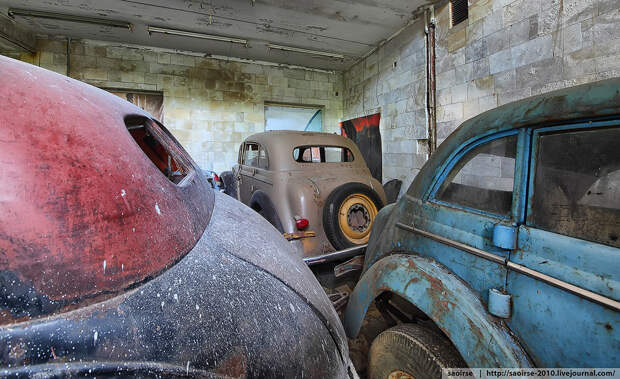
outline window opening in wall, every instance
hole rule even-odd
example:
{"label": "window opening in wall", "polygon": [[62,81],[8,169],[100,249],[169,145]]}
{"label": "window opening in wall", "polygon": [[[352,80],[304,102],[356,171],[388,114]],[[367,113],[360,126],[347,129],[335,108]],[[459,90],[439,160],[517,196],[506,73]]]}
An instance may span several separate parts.
{"label": "window opening in wall", "polygon": [[450,0],[451,25],[454,26],[464,21],[468,18],[468,0]]}
{"label": "window opening in wall", "polygon": [[276,130],[284,130],[311,131],[318,132],[322,131],[322,109],[318,107],[308,106],[309,107],[302,106],[298,107],[294,106],[280,105],[265,105],[265,131]]}
{"label": "window opening in wall", "polygon": [[190,171],[191,164],[185,161],[176,150],[173,146],[175,142],[172,137],[167,135],[163,129],[156,123],[144,117],[129,117],[125,121],[128,130],[130,134],[145,154],[166,177],[175,184],[179,183],[187,176]]}
{"label": "window opening in wall", "polygon": [[293,151],[293,157],[296,162],[303,163],[333,163],[352,162],[354,158],[352,153],[347,147],[327,146],[301,146],[295,148]]}
{"label": "window opening in wall", "polygon": [[163,123],[164,121],[164,109],[163,94],[159,92],[141,92],[122,90],[108,89],[109,92],[139,107],[152,115],[157,120]]}

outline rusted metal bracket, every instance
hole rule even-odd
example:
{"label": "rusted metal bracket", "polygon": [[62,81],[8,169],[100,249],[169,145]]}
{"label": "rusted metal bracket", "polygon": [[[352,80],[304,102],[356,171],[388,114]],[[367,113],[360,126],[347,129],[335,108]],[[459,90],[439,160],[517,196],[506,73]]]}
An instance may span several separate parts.
{"label": "rusted metal bracket", "polygon": [[325,254],[322,255],[304,258],[304,262],[309,266],[323,263],[336,261],[352,257],[360,254],[364,254],[367,244],[363,244],[349,248]]}
{"label": "rusted metal bracket", "polygon": [[336,311],[340,311],[341,310],[345,307],[348,302],[349,297],[348,293],[342,292],[337,292],[339,293],[329,294],[328,297],[332,303]]}
{"label": "rusted metal bracket", "polygon": [[300,232],[287,233],[283,233],[284,238],[285,238],[290,241],[291,240],[302,239],[300,238],[314,237],[316,236],[316,232],[312,231],[298,231]]}
{"label": "rusted metal bracket", "polygon": [[364,260],[364,255],[358,255],[347,261],[338,265],[334,269],[334,273],[335,277],[340,277],[352,272],[361,270],[363,268]]}

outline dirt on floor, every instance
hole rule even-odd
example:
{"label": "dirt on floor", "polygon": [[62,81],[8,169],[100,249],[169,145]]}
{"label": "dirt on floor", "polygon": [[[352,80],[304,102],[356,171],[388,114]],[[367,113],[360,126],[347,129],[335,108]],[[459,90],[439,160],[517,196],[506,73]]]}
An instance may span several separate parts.
{"label": "dirt on floor", "polygon": [[[348,338],[350,357],[361,379],[367,378],[368,354],[372,341],[383,331],[393,325],[385,319],[373,302],[370,306],[362,325],[360,333],[355,339]],[[325,291],[328,295],[340,293],[350,295],[359,279],[359,272],[353,273],[337,278],[332,274],[336,263],[322,265],[318,267],[314,267],[313,271]],[[339,316],[343,321],[343,314],[347,304],[337,310]]]}

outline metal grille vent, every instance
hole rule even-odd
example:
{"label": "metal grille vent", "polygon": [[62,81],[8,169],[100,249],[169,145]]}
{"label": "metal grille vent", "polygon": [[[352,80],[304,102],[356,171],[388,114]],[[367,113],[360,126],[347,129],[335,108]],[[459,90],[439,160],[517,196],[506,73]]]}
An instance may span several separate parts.
{"label": "metal grille vent", "polygon": [[451,14],[451,18],[452,26],[454,26],[462,22],[468,18],[468,0],[451,0],[450,3]]}

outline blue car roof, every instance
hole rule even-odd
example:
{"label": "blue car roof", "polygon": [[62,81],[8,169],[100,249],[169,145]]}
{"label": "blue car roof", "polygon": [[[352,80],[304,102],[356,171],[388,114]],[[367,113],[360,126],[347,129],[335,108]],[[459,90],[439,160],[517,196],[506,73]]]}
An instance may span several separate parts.
{"label": "blue car roof", "polygon": [[407,192],[411,196],[420,198],[431,184],[437,170],[450,155],[464,144],[481,137],[499,132],[533,126],[546,126],[574,121],[596,119],[613,116],[620,115],[620,78],[614,78],[563,89],[531,97],[503,105],[478,115],[462,123],[438,148],[432,155],[418,174]]}

